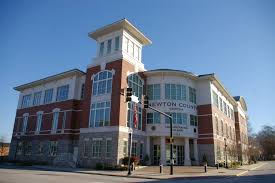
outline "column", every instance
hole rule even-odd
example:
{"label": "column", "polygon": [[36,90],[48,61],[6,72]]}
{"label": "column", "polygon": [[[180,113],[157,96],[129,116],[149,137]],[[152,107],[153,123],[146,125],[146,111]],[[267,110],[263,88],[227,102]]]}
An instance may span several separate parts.
{"label": "column", "polygon": [[151,152],[150,145],[150,136],[147,136],[146,145],[146,155],[150,156],[149,157],[149,160],[148,164],[150,165],[152,161],[151,162],[151,157],[150,153],[151,155],[150,150]]}
{"label": "column", "polygon": [[161,143],[160,141],[160,147],[161,155],[160,162],[162,165],[166,165],[166,147],[165,140],[165,136],[161,136],[160,139]]}
{"label": "column", "polygon": [[190,166],[191,164],[190,157],[189,142],[189,138],[185,138],[185,143],[184,147],[185,153],[184,166]]}
{"label": "column", "polygon": [[198,165],[199,161],[198,156],[198,150],[197,143],[197,139],[193,139],[193,145],[194,149],[193,153],[194,151],[194,156],[196,165]]}

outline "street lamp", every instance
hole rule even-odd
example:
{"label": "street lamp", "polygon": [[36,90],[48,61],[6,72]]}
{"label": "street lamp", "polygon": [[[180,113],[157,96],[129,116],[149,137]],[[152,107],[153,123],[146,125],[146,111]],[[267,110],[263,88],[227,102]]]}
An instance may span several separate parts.
{"label": "street lamp", "polygon": [[227,161],[227,140],[228,139],[224,138],[225,146],[225,159],[226,157],[225,162],[225,167],[228,168]]}

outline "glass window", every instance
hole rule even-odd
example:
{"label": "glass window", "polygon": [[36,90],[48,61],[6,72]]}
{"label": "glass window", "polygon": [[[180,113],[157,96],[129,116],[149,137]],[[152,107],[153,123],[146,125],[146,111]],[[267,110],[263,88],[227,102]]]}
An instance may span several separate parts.
{"label": "glass window", "polygon": [[89,125],[90,127],[94,127],[109,126],[110,124],[110,101],[105,102],[93,103],[90,111],[90,120]]}
{"label": "glass window", "polygon": [[88,156],[88,152],[89,144],[87,143],[89,143],[88,139],[84,139],[83,144],[83,156],[86,157]]}
{"label": "glass window", "polygon": [[28,107],[32,106],[31,105],[31,94],[23,96],[22,101],[21,107],[23,108]]}
{"label": "glass window", "polygon": [[144,145],[143,143],[140,143],[140,149],[138,150],[140,150],[139,154],[140,156],[140,160],[143,160],[143,151],[144,147],[143,149]]}
{"label": "glass window", "polygon": [[100,49],[99,56],[103,56],[104,52],[104,42],[101,42],[100,45]]}
{"label": "glass window", "polygon": [[134,43],[131,41],[129,41],[128,44],[128,51],[129,55],[134,56]]}
{"label": "glass window", "polygon": [[190,116],[190,125],[193,126],[198,126],[198,121],[197,116],[191,115]]}
{"label": "glass window", "polygon": [[58,142],[56,141],[50,141],[49,148],[49,155],[52,156],[56,156],[57,154],[57,150]]}
{"label": "glass window", "polygon": [[106,71],[99,72],[99,73],[95,75],[93,82],[93,96],[102,95],[107,93],[111,93],[112,85],[112,72],[106,70]]}
{"label": "glass window", "polygon": [[57,92],[56,101],[63,101],[68,99],[69,89],[69,85],[63,85],[65,86],[61,86],[57,88]]}
{"label": "glass window", "polygon": [[22,132],[25,133],[27,129],[28,121],[28,116],[24,116],[23,119],[23,127]]}
{"label": "glass window", "polygon": [[186,86],[184,85],[169,84],[165,84],[165,99],[180,100],[186,100]]}
{"label": "glass window", "polygon": [[42,95],[42,91],[34,93],[33,106],[35,106],[40,105],[41,95]]}
{"label": "glass window", "polygon": [[38,153],[39,155],[43,154],[44,149],[43,148],[43,144],[40,140],[38,148]]}
{"label": "glass window", "polygon": [[124,157],[128,156],[128,141],[123,141],[123,153]]}
{"label": "glass window", "polygon": [[108,139],[106,141],[106,157],[111,157],[112,147],[112,140]]}
{"label": "glass window", "polygon": [[218,108],[219,106],[218,96],[216,92],[212,91],[212,95],[213,99],[212,97],[213,103],[213,104],[217,106]]}
{"label": "glass window", "polygon": [[196,104],[196,89],[195,89],[191,87],[189,87],[189,101]]}
{"label": "glass window", "polygon": [[25,155],[31,155],[32,153],[32,142],[25,142],[24,146],[25,148]]}
{"label": "glass window", "polygon": [[227,114],[227,105],[223,100],[223,110],[224,114],[228,115]]}
{"label": "glass window", "polygon": [[219,126],[218,119],[219,118],[215,117],[216,130],[216,134],[220,135],[219,134]]}
{"label": "glass window", "polygon": [[118,36],[116,37],[115,38],[115,51],[118,51],[119,49],[119,45],[120,37]]}
{"label": "glass window", "polygon": [[133,74],[129,76],[128,77],[128,85],[131,89],[132,88],[133,95],[137,96],[139,99],[139,101],[142,97],[143,91],[143,80],[137,75],[139,74]]}
{"label": "glass window", "polygon": [[56,129],[57,131],[58,125],[59,112],[54,112],[53,115],[52,129],[53,130],[55,131]]}
{"label": "glass window", "polygon": [[36,132],[39,132],[41,128],[42,122],[42,116],[43,114],[42,113],[38,113],[37,116],[36,130]]}
{"label": "glass window", "polygon": [[107,41],[107,54],[110,54],[111,52],[112,43],[112,39],[111,39]]}
{"label": "glass window", "polygon": [[154,112],[152,113],[147,113],[147,124],[159,124],[160,122],[160,113]]}
{"label": "glass window", "polygon": [[223,102],[221,98],[219,96],[219,108],[222,112],[223,110]]}
{"label": "glass window", "polygon": [[[187,114],[185,113],[173,113],[165,112],[168,114],[172,116],[173,125],[174,124],[178,124],[187,125]],[[167,117],[165,117],[165,121],[166,123],[170,123],[170,119]]]}
{"label": "glass window", "polygon": [[132,156],[137,156],[137,142],[132,142]]}
{"label": "glass window", "polygon": [[18,142],[17,153],[15,154],[19,155],[23,154],[23,142]]}
{"label": "glass window", "polygon": [[160,84],[151,84],[153,85],[148,85],[147,88],[147,95],[150,101],[151,100],[159,100],[160,98],[160,94],[161,90],[160,88]]}
{"label": "glass window", "polygon": [[102,140],[93,140],[92,151],[92,156],[95,157],[100,157],[101,156],[102,144]]}
{"label": "glass window", "polygon": [[52,102],[53,94],[53,88],[51,89],[45,90],[44,103],[45,104],[51,103]]}
{"label": "glass window", "polygon": [[127,122],[127,126],[130,127],[134,128],[134,119],[135,109],[135,105],[138,105],[136,106],[137,122],[137,129],[141,130],[142,128],[142,110],[141,105],[136,104],[132,102],[128,102],[128,109]]}
{"label": "glass window", "polygon": [[139,52],[140,48],[136,45],[134,45],[134,58],[138,60],[139,60]]}
{"label": "glass window", "polygon": [[82,84],[81,87],[81,92],[80,99],[83,99],[84,98],[85,84]]}
{"label": "glass window", "polygon": [[223,122],[222,119],[220,123],[221,125],[220,124],[221,129],[221,134],[223,137],[224,133]]}

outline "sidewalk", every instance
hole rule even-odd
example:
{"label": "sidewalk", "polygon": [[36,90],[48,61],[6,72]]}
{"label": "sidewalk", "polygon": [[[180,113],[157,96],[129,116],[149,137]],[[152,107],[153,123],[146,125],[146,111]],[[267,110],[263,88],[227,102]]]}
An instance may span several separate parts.
{"label": "sidewalk", "polygon": [[[127,176],[127,171],[93,170],[76,168],[66,168],[46,166],[39,166],[23,167],[29,169],[41,170],[52,171],[57,171],[77,173],[90,174],[110,176],[128,177],[148,179],[171,179],[184,178],[188,179],[207,178],[221,178],[235,176],[240,176],[251,170],[255,169],[266,164],[263,162],[258,162],[257,164],[245,165],[239,168],[235,169],[229,169],[221,168],[217,169],[214,167],[207,167],[207,173],[204,172],[204,166],[174,166],[174,175],[169,174],[170,169],[169,165],[164,167],[164,173],[162,174],[159,173],[159,166],[153,166],[143,167],[133,172],[131,176]],[[22,166],[17,168],[23,168]]]}

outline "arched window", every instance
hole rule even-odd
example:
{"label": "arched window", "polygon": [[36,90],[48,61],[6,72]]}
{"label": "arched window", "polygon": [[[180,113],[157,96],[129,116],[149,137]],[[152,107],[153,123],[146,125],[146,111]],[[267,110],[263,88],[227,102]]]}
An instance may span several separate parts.
{"label": "arched window", "polygon": [[[141,104],[137,104],[133,103],[134,102],[129,102],[128,105],[127,125],[129,127],[134,127],[133,123],[134,121],[134,115],[136,111],[138,121],[137,122],[137,127],[140,131],[142,128],[142,108]],[[134,95],[138,97],[140,101],[142,99],[143,89],[143,81],[137,74],[133,74],[128,76],[128,87],[132,88],[133,94]],[[136,109],[135,110],[135,106],[136,104]]]}
{"label": "arched window", "polygon": [[219,134],[219,130],[218,117],[215,117],[216,129],[216,134],[220,135]]}
{"label": "arched window", "polygon": [[221,126],[220,124],[221,128],[221,134],[223,137],[224,133],[223,122],[221,119]]}
{"label": "arched window", "polygon": [[94,76],[93,83],[93,96],[101,95],[109,93],[111,93],[112,85],[112,72],[110,71],[105,70],[98,73]]}

